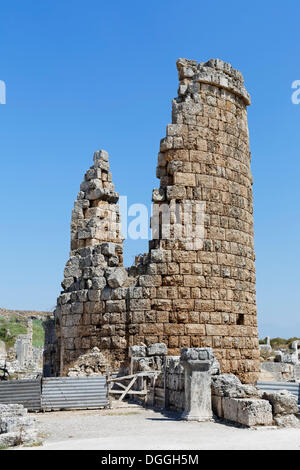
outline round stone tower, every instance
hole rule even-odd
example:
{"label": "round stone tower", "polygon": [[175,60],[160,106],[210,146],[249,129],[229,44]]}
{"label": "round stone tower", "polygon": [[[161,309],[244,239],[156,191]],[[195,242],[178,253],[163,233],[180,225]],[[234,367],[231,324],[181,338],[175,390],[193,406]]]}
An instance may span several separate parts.
{"label": "round stone tower", "polygon": [[123,267],[123,249],[119,223],[118,194],[114,192],[109,171],[107,152],[96,152],[93,165],[86,174],[73,213],[71,255],[65,270],[64,290],[58,300],[56,312],[57,336],[56,373],[66,374],[73,363],[90,349],[97,346],[113,369],[128,367],[128,347],[135,344],[165,342],[170,355],[179,355],[181,347],[212,347],[224,373],[236,373],[243,382],[251,383],[256,380],[259,367],[259,354],[255,294],[255,262],[253,230],[252,175],[251,177],[247,109],[250,102],[241,73],[219,59],[201,63],[179,58],[177,65],[180,81],[177,98],[173,100],[172,123],[167,126],[167,136],[161,141],[158,159],[157,176],[160,180],[160,187],[153,190],[152,239],[149,244],[149,252],[137,258],[135,266],[127,269]]}
{"label": "round stone tower", "polygon": [[[172,124],[167,126],[167,135],[161,142],[158,160],[157,175],[160,180],[160,187],[152,192],[157,215],[147,263],[147,274],[139,277],[139,284],[153,287],[151,303],[151,320],[146,321],[141,339],[147,343],[158,339],[168,344],[169,354],[178,355],[180,347],[213,347],[223,372],[237,373],[243,382],[255,382],[259,365],[259,357],[255,289],[255,264],[253,224],[252,177],[250,169],[249,137],[247,119],[247,107],[250,103],[250,98],[245,88],[242,75],[229,64],[217,59],[202,63],[179,58],[177,65],[180,81],[177,98],[173,100]],[[191,216],[188,225],[183,216],[185,207],[189,208]]]}

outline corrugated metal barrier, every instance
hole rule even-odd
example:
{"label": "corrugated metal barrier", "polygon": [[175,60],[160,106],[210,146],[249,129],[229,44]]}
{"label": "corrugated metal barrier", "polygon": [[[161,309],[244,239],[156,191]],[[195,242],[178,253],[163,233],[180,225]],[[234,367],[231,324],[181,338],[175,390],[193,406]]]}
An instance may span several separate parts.
{"label": "corrugated metal barrier", "polygon": [[274,391],[287,390],[298,398],[298,407],[300,410],[300,385],[299,383],[287,382],[271,382],[258,381],[257,384],[260,390],[265,391]]}
{"label": "corrugated metal barrier", "polygon": [[99,408],[107,406],[108,402],[106,376],[96,376],[94,377],[61,377],[49,378],[30,380],[16,380],[0,382],[0,403],[10,404],[17,403],[22,404],[30,411],[70,409],[80,409]]}
{"label": "corrugated metal barrier", "polygon": [[105,376],[97,376],[93,377],[64,377],[44,378],[42,382],[42,410],[83,409],[104,407],[108,404],[107,391],[107,381]]}
{"label": "corrugated metal barrier", "polygon": [[23,380],[1,381],[0,384],[0,403],[9,404],[21,404],[30,411],[40,411],[41,407],[41,379],[34,379],[32,380]]}

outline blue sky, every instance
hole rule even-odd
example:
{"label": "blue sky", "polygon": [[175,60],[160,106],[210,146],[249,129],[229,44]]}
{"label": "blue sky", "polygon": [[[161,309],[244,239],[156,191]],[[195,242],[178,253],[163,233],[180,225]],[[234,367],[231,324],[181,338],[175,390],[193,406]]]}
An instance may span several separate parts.
{"label": "blue sky", "polygon": [[[251,1],[246,4],[239,1],[213,2],[166,0],[137,1],[63,0],[12,0],[1,4],[0,47],[0,79],[5,81],[7,88],[7,104],[0,105],[1,205],[1,232],[0,306],[9,308],[50,310],[55,306],[69,250],[69,227],[71,211],[84,172],[92,163],[92,152],[102,148],[109,151],[114,184],[121,195],[127,195],[129,204],[136,202],[150,204],[152,188],[157,186],[155,170],[159,141],[165,134],[165,126],[171,122],[171,99],[176,96],[178,83],[175,62],[180,56],[203,61],[217,57],[229,62],[243,73],[253,103],[248,113],[251,143],[255,204],[255,241],[257,260],[257,289],[260,336],[300,336],[299,241],[299,207],[300,185],[299,139],[300,105],[291,104],[292,82],[300,79],[299,30],[300,3],[296,2]],[[147,241],[126,241],[126,263],[131,264],[135,254],[147,250]]]}

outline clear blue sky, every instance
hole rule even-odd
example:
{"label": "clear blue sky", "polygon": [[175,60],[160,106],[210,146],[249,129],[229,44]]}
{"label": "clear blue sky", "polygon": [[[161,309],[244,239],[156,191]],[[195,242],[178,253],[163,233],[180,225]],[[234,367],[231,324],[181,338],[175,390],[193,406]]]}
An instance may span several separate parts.
{"label": "clear blue sky", "polygon": [[[1,205],[1,232],[0,307],[49,310],[55,306],[69,250],[69,226],[71,210],[84,172],[92,163],[93,151],[103,148],[109,152],[114,183],[120,194],[128,196],[129,203],[150,203],[152,188],[156,186],[155,170],[159,141],[165,134],[165,126],[171,122],[171,100],[177,93],[177,74],[175,63],[180,56],[204,62],[210,58],[221,58],[242,71],[253,103],[249,110],[249,122],[254,176],[256,253],[257,257],[257,289],[260,336],[300,336],[299,239],[299,217],[300,175],[299,142],[300,107],[291,103],[291,83],[300,78],[299,2],[241,1],[213,2],[166,0],[137,1],[65,0],[12,0],[1,3],[0,50],[0,79],[7,83],[7,105],[0,105]],[[130,242],[126,243],[126,263],[130,265],[135,253],[147,251],[147,241]]]}

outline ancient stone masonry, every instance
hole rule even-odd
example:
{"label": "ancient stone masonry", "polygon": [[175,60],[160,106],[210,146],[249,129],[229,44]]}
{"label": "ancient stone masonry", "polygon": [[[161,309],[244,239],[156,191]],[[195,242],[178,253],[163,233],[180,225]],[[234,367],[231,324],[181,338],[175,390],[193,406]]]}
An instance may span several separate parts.
{"label": "ancient stone masonry", "polygon": [[179,58],[177,64],[179,79],[178,97],[173,100],[172,123],[167,126],[166,137],[162,139],[158,156],[157,176],[160,181],[159,188],[153,190],[152,239],[149,243],[149,252],[137,258],[135,266],[125,269],[123,264],[118,197],[111,182],[107,152],[101,151],[94,154],[94,165],[87,171],[74,207],[71,228],[71,254],[66,266],[62,293],[59,298],[55,314],[57,336],[56,373],[65,375],[79,357],[97,345],[113,370],[127,369],[128,365],[128,346],[164,342],[170,355],[179,355],[181,347],[212,347],[223,373],[236,373],[243,382],[255,382],[259,368],[259,360],[255,292],[255,261],[253,235],[252,183],[246,106],[251,103],[241,73],[219,59],[203,63]]}
{"label": "ancient stone masonry", "polygon": [[276,425],[282,427],[298,427],[300,423],[297,417],[298,412],[297,397],[286,390],[278,391],[270,391],[262,392],[257,387],[250,385],[243,385],[235,375],[231,374],[224,374],[212,376],[212,405],[215,415],[221,418],[250,427],[260,425]]}
{"label": "ancient stone masonry", "polygon": [[[122,237],[120,233],[120,222],[119,207],[117,203],[119,196],[114,190],[109,170],[108,153],[102,150],[94,153],[94,164],[86,173],[72,213],[71,232],[71,247],[70,258],[66,264],[62,286],[64,290],[59,298],[55,314],[57,337],[57,345],[55,359],[56,363],[55,372],[65,375],[72,364],[81,356],[97,345],[107,353],[107,359],[113,367],[119,367],[125,359],[125,352],[127,345],[127,340],[125,336],[126,308],[124,297],[125,291],[120,290],[127,278],[127,272],[123,266],[123,254]],[[48,370],[53,369],[48,362]]]}

